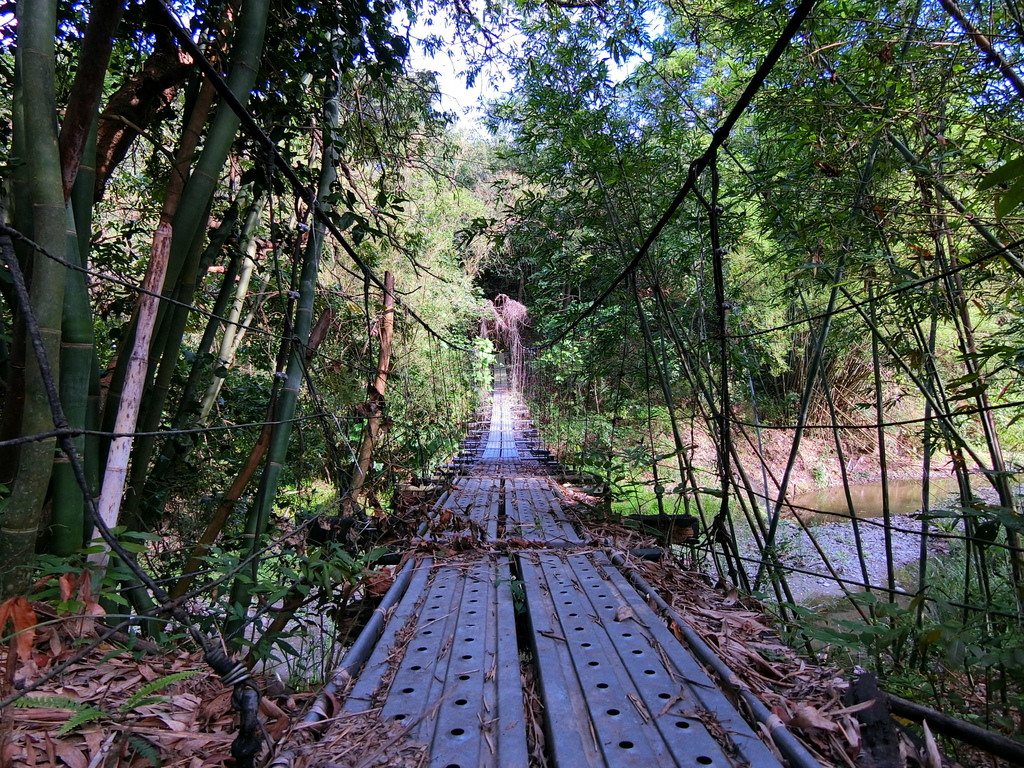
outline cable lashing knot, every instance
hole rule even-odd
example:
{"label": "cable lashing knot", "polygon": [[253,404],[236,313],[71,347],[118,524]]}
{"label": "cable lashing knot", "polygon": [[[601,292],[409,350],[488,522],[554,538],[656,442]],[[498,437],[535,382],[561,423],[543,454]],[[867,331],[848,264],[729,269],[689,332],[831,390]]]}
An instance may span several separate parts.
{"label": "cable lashing knot", "polygon": [[231,659],[223,650],[218,648],[204,653],[204,660],[218,675],[225,686],[233,687],[231,702],[232,706],[239,715],[239,729],[231,748],[231,753],[240,768],[250,768],[254,763],[254,759],[265,739],[265,734],[258,717],[260,693],[252,679],[247,668],[242,662]]}
{"label": "cable lashing knot", "polygon": [[225,686],[236,686],[241,684],[252,683],[248,669],[242,662],[231,659],[224,650],[217,648],[205,652],[204,660],[218,675]]}

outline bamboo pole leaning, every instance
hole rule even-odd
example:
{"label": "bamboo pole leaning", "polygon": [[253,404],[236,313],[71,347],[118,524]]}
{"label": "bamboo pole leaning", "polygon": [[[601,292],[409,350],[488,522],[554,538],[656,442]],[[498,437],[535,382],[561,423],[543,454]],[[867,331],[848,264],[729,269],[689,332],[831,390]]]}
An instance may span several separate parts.
{"label": "bamboo pole leaning", "polygon": [[[322,216],[317,218],[309,233],[298,279],[298,297],[284,381],[275,411],[274,424],[258,492],[248,512],[243,533],[243,545],[253,554],[258,552],[280,482],[289,443],[293,417],[297,408],[299,391],[303,380],[321,257],[327,226]],[[336,177],[339,157],[333,138],[339,122],[340,81],[336,75],[324,105],[323,152],[316,197],[311,203],[316,206],[329,195]],[[228,620],[225,627],[225,634],[231,643],[240,643],[254,586],[257,582],[259,559],[254,557],[250,574],[239,574],[232,585]]]}
{"label": "bamboo pole leaning", "polygon": [[140,516],[140,505],[144,504],[143,493],[150,470],[150,464],[157,439],[156,434],[162,420],[172,378],[176,372],[185,330],[194,297],[198,271],[206,272],[206,267],[219,253],[234,227],[234,220],[227,216],[215,230],[206,249],[201,248],[205,233],[198,233],[193,242],[193,251],[174,292],[174,299],[177,303],[166,317],[168,321],[157,332],[162,332],[160,336],[154,336],[152,361],[147,370],[146,400],[140,413],[139,431],[144,433],[138,440],[133,452],[131,474],[124,508],[131,516],[133,523],[146,528],[158,522],[150,509]]}
{"label": "bamboo pole leaning", "polygon": [[[117,526],[133,441],[133,437],[143,394],[151,340],[158,310],[160,292],[166,277],[170,251],[171,229],[167,224],[160,224],[154,234],[150,262],[142,286],[144,292],[140,293],[136,315],[138,319],[134,343],[126,370],[123,390],[114,424],[115,436],[110,445],[98,503],[98,516],[109,530]],[[101,569],[105,568],[109,557],[109,549],[105,544],[100,551],[91,555],[89,560]]]}

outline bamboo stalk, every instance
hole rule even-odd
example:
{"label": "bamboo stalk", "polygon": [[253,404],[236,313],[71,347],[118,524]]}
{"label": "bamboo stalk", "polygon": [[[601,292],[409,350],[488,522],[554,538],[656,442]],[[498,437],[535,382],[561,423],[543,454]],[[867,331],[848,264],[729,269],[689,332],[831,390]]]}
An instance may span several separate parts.
{"label": "bamboo stalk", "polygon": [[849,477],[845,459],[845,455],[838,427],[838,415],[828,382],[827,370],[823,373],[826,377],[823,388],[829,413],[834,444],[836,449],[847,507],[855,542],[857,556],[863,580],[863,586],[866,592],[871,592],[871,585],[860,528],[860,522],[857,517],[854,503],[850,489]]}
{"label": "bamboo stalk", "polygon": [[[130,434],[134,432],[143,393],[144,383],[149,360],[149,349],[155,323],[160,294],[167,272],[170,251],[171,229],[167,224],[160,224],[154,234],[149,265],[142,286],[146,293],[140,293],[137,315],[138,320],[135,341],[126,372],[124,389],[114,426],[115,439],[111,442],[98,503],[98,515],[105,525],[111,529],[117,526],[129,460],[134,439]],[[90,555],[89,560],[103,570],[109,557],[109,548],[104,544],[99,552]]]}
{"label": "bamboo stalk", "polygon": [[[56,128],[54,36],[57,22],[56,0],[24,0],[17,4],[17,68],[20,76],[21,108],[14,116],[21,119],[13,129],[22,137],[27,184],[20,199],[16,198],[15,220],[22,231],[28,230],[41,247],[61,258],[67,254],[66,217]],[[55,442],[53,437],[21,446],[11,494],[0,524],[0,597],[26,588],[43,506],[52,471]],[[31,302],[48,360],[58,369],[65,278],[64,267],[35,251],[27,259],[31,264]],[[20,431],[24,436],[52,430],[53,420],[35,352],[29,348],[25,357],[24,402]]]}
{"label": "bamboo stalk", "polygon": [[393,272],[387,271],[384,278],[383,312],[379,329],[380,346],[377,369],[374,381],[369,388],[368,398],[365,406],[367,410],[366,424],[349,489],[348,498],[350,502],[359,505],[361,493],[369,473],[374,449],[381,429],[382,413],[385,403],[385,393],[390,365],[394,327],[395,300],[394,289],[395,282]]}
{"label": "bamboo stalk", "polygon": [[[84,430],[88,426],[90,406],[89,400],[96,359],[93,337],[92,313],[84,273],[69,268],[66,273],[65,294],[65,310],[62,327],[59,392],[69,426]],[[67,456],[61,452],[55,460],[52,487],[53,500],[52,505],[51,527],[48,533],[49,551],[60,556],[68,556],[82,546],[86,519],[83,494]],[[67,257],[70,262],[81,265],[82,261],[78,251],[80,241],[75,230],[75,216],[68,205]],[[72,438],[79,455],[84,455],[85,435]]]}
{"label": "bamboo stalk", "polygon": [[[222,168],[237,134],[240,119],[228,104],[221,104],[216,111],[195,169],[188,177],[173,215],[172,226],[173,232],[164,295],[171,298],[193,247],[195,239],[204,233],[211,201],[220,178]],[[269,11],[269,0],[243,0],[233,44],[233,61],[227,84],[242,105],[247,103],[256,78]],[[124,338],[118,358],[118,367],[111,381],[104,410],[104,427],[110,429],[118,406],[124,375],[126,351],[132,347],[134,331],[129,329]],[[191,123],[181,149],[181,157],[191,157],[189,145],[199,133]],[[157,322],[163,327],[166,311],[161,306]],[[184,175],[182,166],[175,171],[179,180]],[[157,335],[166,340],[168,331],[160,330]],[[197,120],[204,117],[203,111],[196,109]]]}
{"label": "bamboo stalk", "polygon": [[[872,351],[872,365],[874,385],[875,411],[878,425],[876,430],[882,497],[883,536],[886,560],[886,568],[888,595],[889,602],[895,602],[895,566],[893,560],[893,551],[891,511],[889,492],[886,435],[884,426],[885,418],[881,367],[877,335],[871,335]],[[867,299],[871,309],[872,323],[877,324],[875,316],[876,308],[873,290],[873,275],[866,278],[867,288]]]}
{"label": "bamboo stalk", "polygon": [[[291,434],[291,420],[295,413],[305,368],[305,356],[310,335],[321,253],[326,232],[326,223],[318,217],[307,241],[298,282],[298,299],[285,379],[275,413],[276,418],[259,489],[247,516],[242,541],[251,554],[258,552],[278,488]],[[324,126],[323,155],[317,190],[317,201],[327,197],[337,176],[338,155],[332,139],[339,122],[340,83],[336,78],[324,109]],[[229,618],[225,627],[225,634],[231,642],[238,644],[250,602],[252,586],[258,581],[259,558],[254,557],[250,574],[236,578],[231,588]]]}
{"label": "bamboo stalk", "polygon": [[83,40],[73,83],[71,87],[59,137],[61,159],[63,192],[67,200],[70,196],[92,133],[93,151],[95,147],[95,126],[98,106],[116,31],[124,11],[124,0],[95,0],[89,10],[89,19]]}
{"label": "bamboo stalk", "polygon": [[1019,96],[1024,98],[1024,81],[1013,67],[992,44],[990,40],[967,18],[955,0],[940,0],[941,6],[960,26],[968,37],[972,39],[977,47],[997,68],[1003,76],[1012,86]]}
{"label": "bamboo stalk", "polygon": [[197,234],[193,244],[194,250],[183,272],[184,276],[174,290],[174,298],[178,302],[166,317],[167,321],[162,328],[158,327],[154,332],[152,361],[147,368],[146,399],[140,411],[139,431],[147,433],[138,439],[133,450],[131,473],[124,508],[132,523],[147,527],[155,522],[149,514],[139,517],[138,513],[157,438],[155,434],[163,418],[171,381],[176,371],[185,330],[199,272],[205,273],[207,266],[220,252],[233,227],[233,220],[227,217],[215,231],[206,250],[201,249],[205,234]]}
{"label": "bamboo stalk", "polygon": [[[817,382],[826,343],[831,328],[831,324],[845,269],[845,252],[840,255],[836,269],[825,315],[814,341],[812,356],[805,379],[798,418],[790,451],[778,492],[779,496],[773,510],[765,543],[766,548],[774,547],[778,524],[802,438],[809,414],[813,390]],[[754,581],[754,588],[757,589],[762,579],[763,568],[759,568]]]}
{"label": "bamboo stalk", "polygon": [[[248,457],[236,476],[229,489],[224,495],[182,570],[182,574],[171,591],[171,597],[176,599],[188,592],[196,574],[203,565],[203,559],[213,543],[217,540],[236,504],[258,468],[269,446],[272,426],[268,423],[263,428]],[[276,402],[277,390],[275,386],[268,410],[268,418]]]}
{"label": "bamboo stalk", "polygon": [[[253,314],[249,315],[244,323],[238,325],[248,295],[250,281],[256,267],[255,257],[257,248],[256,231],[267,197],[265,192],[258,195],[251,205],[244,222],[239,242],[239,252],[243,260],[235,290],[234,299],[228,314],[216,359],[219,364],[229,369],[232,365],[238,348],[244,338]],[[215,375],[211,380],[201,401],[197,423],[205,425],[225,380],[225,376]],[[261,300],[257,298],[257,303],[262,304]]]}

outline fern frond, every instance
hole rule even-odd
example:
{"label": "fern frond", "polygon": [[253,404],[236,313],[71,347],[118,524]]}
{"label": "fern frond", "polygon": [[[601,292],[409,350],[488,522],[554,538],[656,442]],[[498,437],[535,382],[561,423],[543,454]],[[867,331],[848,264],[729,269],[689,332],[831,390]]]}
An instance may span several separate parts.
{"label": "fern frond", "polygon": [[132,711],[144,699],[157,691],[198,674],[202,670],[190,670],[171,674],[151,681],[133,694],[122,704],[119,710],[122,714],[126,714]]}
{"label": "fern frond", "polygon": [[85,707],[58,729],[57,735],[62,736],[68,734],[76,728],[91,721],[109,717],[107,713],[92,707]]}
{"label": "fern frond", "polygon": [[162,761],[159,749],[152,743],[146,739],[136,734],[129,734],[127,739],[130,746],[135,752],[145,758],[151,764],[152,768],[162,768]]}
{"label": "fern frond", "polygon": [[77,711],[81,711],[89,707],[84,702],[64,696],[56,695],[48,695],[46,696],[25,696],[13,702],[12,705],[19,708],[33,708],[66,709]]}

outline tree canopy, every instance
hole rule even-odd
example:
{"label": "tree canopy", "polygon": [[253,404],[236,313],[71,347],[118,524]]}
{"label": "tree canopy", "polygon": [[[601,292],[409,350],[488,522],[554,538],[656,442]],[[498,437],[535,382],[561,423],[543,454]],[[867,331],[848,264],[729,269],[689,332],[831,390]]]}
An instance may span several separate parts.
{"label": "tree canopy", "polygon": [[[356,583],[374,559],[371,546],[311,544],[307,529],[384,518],[398,486],[426,482],[451,456],[488,382],[495,351],[505,352],[562,460],[600,479],[619,501],[643,487],[656,507],[700,515],[706,532],[705,566],[746,590],[771,592],[790,626],[806,628],[785,579],[788,503],[809,481],[849,486],[862,458],[873,481],[915,476],[925,484],[915,603],[903,624],[892,618],[908,577],[896,574],[889,502],[882,502],[888,572],[844,592],[881,631],[864,642],[878,658],[914,636],[917,650],[887,660],[896,669],[942,648],[949,663],[997,671],[1001,686],[1019,696],[1024,664],[999,650],[1017,634],[1024,588],[1017,478],[1022,450],[1024,119],[1024,17],[1017,1],[821,0],[795,5],[769,0],[521,0],[447,4],[380,0],[298,6],[277,0],[191,3],[25,0],[0,12],[0,161],[3,167],[0,291],[0,597],[24,594],[42,574],[89,567],[103,574],[111,607],[140,622],[172,595],[203,602],[205,588],[230,582],[228,607],[205,624],[265,654],[301,604],[338,598],[332,582]],[[459,46],[470,83],[501,76],[486,107],[487,138],[469,136],[440,107],[436,73],[416,68],[411,51],[439,51]],[[955,569],[930,564],[926,541],[937,518],[956,542]],[[931,511],[926,487],[938,470],[955,479],[957,501]],[[860,591],[891,607],[864,609]]]}

